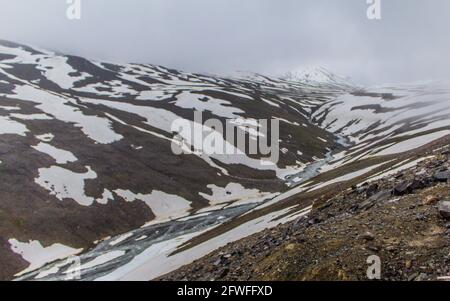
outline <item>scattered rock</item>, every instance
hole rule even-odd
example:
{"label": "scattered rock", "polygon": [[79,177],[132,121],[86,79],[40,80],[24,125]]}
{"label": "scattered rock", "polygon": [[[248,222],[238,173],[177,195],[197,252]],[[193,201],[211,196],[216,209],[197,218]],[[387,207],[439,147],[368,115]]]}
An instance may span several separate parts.
{"label": "scattered rock", "polygon": [[369,209],[374,206],[376,202],[384,201],[390,198],[392,195],[391,191],[387,190],[383,190],[373,195],[365,201],[361,203],[358,205],[358,209],[362,210],[366,210]]}
{"label": "scattered rock", "polygon": [[428,279],[428,275],[424,273],[422,273],[418,275],[414,280],[415,281],[426,281]]}
{"label": "scattered rock", "polygon": [[315,225],[321,223],[321,220],[318,218],[313,218],[308,221],[308,225],[313,226],[311,225]]}
{"label": "scattered rock", "polygon": [[366,192],[366,197],[370,198],[371,197],[377,193],[379,189],[379,185],[375,183],[375,184],[370,185],[367,189]]}
{"label": "scattered rock", "polygon": [[358,207],[357,208],[361,210],[365,210],[369,209],[375,205],[375,201],[368,199],[370,200],[367,200],[358,205]]}
{"label": "scattered rock", "polygon": [[[335,195],[331,191],[329,197],[318,200],[311,213],[283,226],[277,227],[228,246],[220,254],[213,253],[208,261],[196,264],[204,269],[192,276],[192,268],[186,269],[189,280],[212,279],[230,281],[237,279],[244,280],[290,279],[294,277],[307,280],[360,280],[365,280],[366,260],[368,256],[376,254],[383,258],[383,280],[420,281],[433,280],[450,276],[450,258],[448,242],[450,235],[450,209],[449,198],[450,185],[442,185],[441,181],[446,182],[450,176],[450,158],[437,155],[431,159],[423,161],[415,167],[404,171],[396,177],[391,176],[342,191]],[[323,262],[323,257],[331,255],[334,262]],[[236,246],[243,251],[242,255],[236,255]],[[211,266],[217,258],[221,258],[216,266]],[[232,254],[231,258],[227,259],[227,254]],[[178,279],[182,276],[174,272]],[[432,189],[422,190],[428,187]],[[435,211],[439,208],[439,214]]]}
{"label": "scattered rock", "polygon": [[369,250],[375,252],[379,252],[381,249],[382,248],[378,245],[371,245],[366,248]]}
{"label": "scattered rock", "polygon": [[419,273],[415,273],[413,274],[408,277],[408,281],[414,281],[419,275]]}
{"label": "scattered rock", "polygon": [[393,190],[393,194],[396,196],[402,196],[404,195],[412,192],[412,190],[409,183],[408,182],[404,182],[395,186]]}
{"label": "scattered rock", "polygon": [[224,268],[226,269],[223,269],[220,273],[218,278],[221,279],[227,276],[230,270],[228,268]]}
{"label": "scattered rock", "polygon": [[443,201],[439,203],[439,212],[442,217],[448,220],[449,218],[450,220],[450,201]]}
{"label": "scattered rock", "polygon": [[416,220],[419,221],[426,221],[427,219],[426,215],[425,215],[421,213],[420,213],[416,215]]}
{"label": "scattered rock", "polygon": [[380,201],[384,201],[390,198],[392,195],[391,191],[387,190],[384,190],[377,193],[368,199],[370,200],[378,202]]}
{"label": "scattered rock", "polygon": [[439,182],[448,182],[450,179],[450,171],[449,170],[445,171],[439,172],[434,175],[434,179]]}
{"label": "scattered rock", "polygon": [[386,249],[388,252],[395,252],[397,249],[397,247],[390,245],[391,246],[387,246]]}
{"label": "scattered rock", "polygon": [[360,194],[361,194],[367,191],[369,187],[369,183],[367,182],[366,182],[362,184],[357,188],[357,193]]}
{"label": "scattered rock", "polygon": [[395,177],[395,179],[399,179],[403,177],[404,175],[404,173],[397,173],[399,174],[395,175],[394,179]]}
{"label": "scattered rock", "polygon": [[289,251],[291,251],[295,249],[296,245],[294,244],[290,244],[286,246],[285,249]]}
{"label": "scattered rock", "polygon": [[427,186],[425,182],[420,180],[413,180],[408,186],[408,191],[412,192],[416,190],[425,188]]}
{"label": "scattered rock", "polygon": [[433,205],[437,203],[438,201],[439,203],[439,198],[434,195],[429,195],[424,199],[423,204],[426,205]]}
{"label": "scattered rock", "polygon": [[364,233],[361,237],[363,239],[367,241],[373,241],[375,239],[375,235],[370,232],[368,232]]}
{"label": "scattered rock", "polygon": [[408,260],[405,262],[405,266],[407,269],[411,269],[413,264],[412,260]]}
{"label": "scattered rock", "polygon": [[322,211],[328,208],[332,205],[332,202],[327,202],[316,209],[319,211]]}

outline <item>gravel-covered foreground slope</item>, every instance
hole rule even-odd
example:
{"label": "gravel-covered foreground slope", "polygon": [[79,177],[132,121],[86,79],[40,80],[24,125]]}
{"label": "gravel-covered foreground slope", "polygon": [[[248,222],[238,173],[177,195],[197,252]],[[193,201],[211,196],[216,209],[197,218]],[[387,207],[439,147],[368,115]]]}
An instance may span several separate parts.
{"label": "gravel-covered foreground slope", "polygon": [[[148,64],[120,64],[104,63],[61,54],[0,40],[0,254],[0,279],[65,280],[72,266],[65,258],[78,253],[82,280],[150,280],[170,272],[229,243],[309,214],[314,200],[331,198],[346,182],[376,181],[416,165],[420,160],[418,150],[450,133],[450,84],[445,81],[409,85],[360,88],[320,68],[278,79],[257,74],[223,77],[188,73]],[[204,120],[212,118],[231,122],[249,139],[257,139],[260,119],[277,119],[280,125],[280,161],[275,165],[261,164],[261,156],[244,153],[237,155],[209,154],[201,151],[195,141],[186,144],[187,154],[175,155],[170,148],[173,142],[179,143],[172,128],[173,122],[183,120],[194,127],[196,121],[194,115],[200,111]],[[216,137],[227,144],[225,134]]]}
{"label": "gravel-covered foreground slope", "polygon": [[450,186],[450,157],[449,138],[446,138],[415,153],[416,159],[414,166],[386,177],[356,185],[352,182],[342,183],[341,189],[328,197],[316,199],[311,213],[286,224],[265,231],[226,246],[191,264],[158,279],[160,280],[353,280],[369,280],[367,271],[373,263],[371,256],[379,256],[382,280],[422,281],[427,280],[450,280]]}

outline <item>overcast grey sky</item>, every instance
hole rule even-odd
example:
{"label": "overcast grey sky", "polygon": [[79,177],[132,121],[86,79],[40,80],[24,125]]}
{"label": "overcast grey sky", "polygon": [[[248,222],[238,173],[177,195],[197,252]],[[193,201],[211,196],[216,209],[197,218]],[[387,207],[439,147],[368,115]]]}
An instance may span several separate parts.
{"label": "overcast grey sky", "polygon": [[229,73],[236,70],[252,71],[275,75],[307,66],[320,65],[340,74],[350,76],[356,81],[363,83],[381,83],[450,77],[450,0],[382,0],[382,21],[371,21],[366,18],[367,0],[96,0],[82,0],[82,18],[78,21],[71,21],[66,18],[67,0],[0,0],[0,38],[34,45],[53,50],[107,61],[152,63],[197,72]]}

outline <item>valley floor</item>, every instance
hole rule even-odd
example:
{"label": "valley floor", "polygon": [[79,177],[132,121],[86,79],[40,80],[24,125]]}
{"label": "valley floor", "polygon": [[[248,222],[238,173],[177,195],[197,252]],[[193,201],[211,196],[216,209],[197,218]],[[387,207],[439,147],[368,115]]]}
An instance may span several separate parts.
{"label": "valley floor", "polygon": [[316,200],[312,213],[293,222],[270,229],[226,246],[197,261],[157,280],[223,280],[227,281],[242,280],[367,280],[367,270],[372,263],[366,263],[369,257],[375,255],[381,259],[381,280],[419,281],[424,280],[450,280],[450,223],[439,210],[439,204],[449,200],[450,187],[446,180],[448,173],[438,175],[440,171],[448,170],[450,163],[449,150],[443,149],[427,154],[432,155],[413,168],[358,188],[354,187],[336,195],[327,200]]}

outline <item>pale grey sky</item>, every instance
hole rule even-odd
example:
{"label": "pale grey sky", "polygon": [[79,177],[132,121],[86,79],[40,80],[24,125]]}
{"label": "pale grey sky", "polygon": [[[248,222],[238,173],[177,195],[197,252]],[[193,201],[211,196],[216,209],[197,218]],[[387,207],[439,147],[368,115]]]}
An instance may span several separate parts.
{"label": "pale grey sky", "polygon": [[367,0],[96,0],[82,0],[82,20],[70,22],[66,17],[67,0],[0,0],[0,38],[30,44],[57,51],[106,61],[151,63],[196,72],[229,73],[236,70],[252,71],[275,75],[307,66],[319,65],[363,83],[381,83],[450,77],[450,0],[382,0],[382,21],[371,21],[366,18]]}

